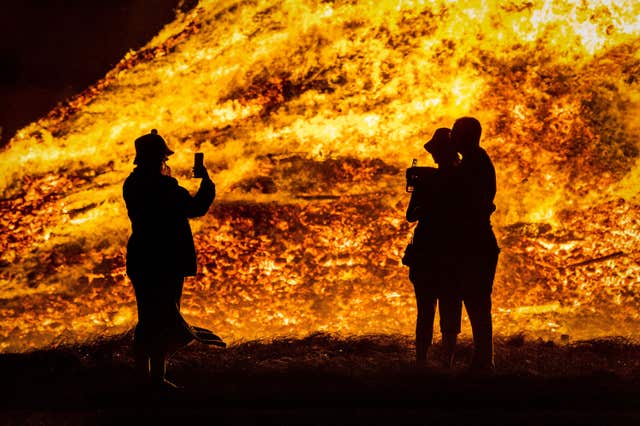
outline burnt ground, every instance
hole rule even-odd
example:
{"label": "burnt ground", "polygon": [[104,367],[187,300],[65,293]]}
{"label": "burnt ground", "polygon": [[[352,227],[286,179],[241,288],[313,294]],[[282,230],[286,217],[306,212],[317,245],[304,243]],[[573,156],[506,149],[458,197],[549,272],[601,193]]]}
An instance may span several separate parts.
{"label": "burnt ground", "polygon": [[[281,339],[238,343],[225,350],[194,344],[184,349],[171,360],[168,377],[185,387],[182,391],[169,394],[149,394],[136,382],[130,355],[131,332],[117,338],[20,354],[0,354],[0,370],[4,383],[0,412],[4,424],[130,424],[134,419],[172,421],[179,424],[313,424],[508,424],[531,425],[564,424],[640,424],[640,345],[618,338],[560,344],[518,336],[496,339],[497,373],[492,376],[470,376],[464,369],[472,354],[470,341],[461,342],[456,365],[452,373],[439,369],[435,362],[424,369],[418,369],[411,363],[413,351],[409,337],[388,335],[348,337],[318,334],[301,339]],[[433,354],[437,358],[440,346],[434,345]]]}

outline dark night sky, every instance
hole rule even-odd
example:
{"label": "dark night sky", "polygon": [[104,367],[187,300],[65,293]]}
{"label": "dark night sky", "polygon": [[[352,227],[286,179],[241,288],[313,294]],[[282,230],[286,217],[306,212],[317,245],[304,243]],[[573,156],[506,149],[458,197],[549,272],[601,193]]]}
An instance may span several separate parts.
{"label": "dark night sky", "polygon": [[59,102],[83,90],[104,76],[122,57],[130,49],[136,49],[142,46],[156,34],[164,25],[175,17],[175,11],[179,6],[184,10],[195,5],[198,1],[164,0],[18,0],[3,3],[0,16],[0,120],[2,131],[0,145],[4,145],[17,129],[45,114]]}

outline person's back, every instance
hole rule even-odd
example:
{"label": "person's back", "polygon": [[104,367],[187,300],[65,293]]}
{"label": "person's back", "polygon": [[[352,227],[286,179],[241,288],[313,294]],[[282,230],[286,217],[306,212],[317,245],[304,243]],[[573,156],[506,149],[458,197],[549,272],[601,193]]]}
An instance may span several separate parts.
{"label": "person's back", "polygon": [[148,271],[155,270],[160,274],[167,273],[174,273],[184,276],[194,275],[196,271],[196,254],[188,218],[205,214],[215,195],[215,190],[209,182],[203,181],[202,188],[195,197],[191,197],[187,190],[179,186],[176,179],[139,166],[130,175],[126,180],[123,187],[123,194],[132,226],[132,232],[128,245],[127,267],[130,274],[135,274],[140,270]]}

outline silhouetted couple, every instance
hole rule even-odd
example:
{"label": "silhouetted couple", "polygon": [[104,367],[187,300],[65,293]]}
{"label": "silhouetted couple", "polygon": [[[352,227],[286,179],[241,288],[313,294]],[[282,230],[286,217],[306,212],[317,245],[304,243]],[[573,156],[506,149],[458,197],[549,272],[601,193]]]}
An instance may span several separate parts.
{"label": "silhouetted couple", "polygon": [[134,287],[138,310],[138,320],[134,337],[134,350],[137,368],[150,384],[161,389],[176,387],[165,378],[165,367],[167,358],[180,348],[195,340],[219,346],[226,346],[220,338],[206,329],[189,326],[180,313],[180,304],[184,277],[196,275],[196,253],[188,219],[204,215],[215,198],[215,187],[203,165],[194,170],[194,175],[202,178],[199,189],[194,197],[171,176],[166,161],[172,153],[162,137],[154,131],[135,140],[136,156],[134,162],[137,166],[124,183],[123,193],[132,227],[132,231],[127,248],[127,273]]}
{"label": "silhouetted couple", "polygon": [[416,184],[406,213],[407,221],[418,221],[406,262],[410,267],[409,277],[414,286],[418,312],[416,324],[416,359],[419,364],[425,364],[433,336],[433,326],[436,304],[439,310],[443,349],[442,363],[446,367],[452,367],[457,336],[460,332],[462,303],[464,303],[472,327],[474,347],[473,359],[470,368],[474,371],[492,371],[494,366],[493,358],[491,304],[491,295],[499,251],[489,218],[495,210],[496,177],[493,165],[485,150],[480,147],[481,125],[474,117],[464,117],[455,121],[452,129],[440,128],[424,146],[439,167],[427,178]]}

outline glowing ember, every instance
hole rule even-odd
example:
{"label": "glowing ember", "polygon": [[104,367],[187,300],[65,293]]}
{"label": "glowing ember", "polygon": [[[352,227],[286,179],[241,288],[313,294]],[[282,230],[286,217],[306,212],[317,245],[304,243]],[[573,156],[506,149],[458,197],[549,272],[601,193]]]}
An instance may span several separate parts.
{"label": "glowing ember", "polygon": [[19,132],[2,154],[0,217],[1,351],[14,351],[124,331],[136,321],[133,293],[124,273],[124,247],[130,229],[121,195],[121,184],[132,167],[134,138],[157,127],[176,152],[170,164],[183,185],[196,187],[189,175],[193,151],[203,151],[220,194],[210,215],[193,223],[201,268],[199,275],[186,284],[183,309],[188,319],[215,330],[227,340],[288,334],[301,335],[318,330],[351,333],[392,332],[411,333],[415,311],[412,288],[398,259],[412,230],[403,218],[407,201],[402,174],[433,130],[463,115],[476,115],[485,126],[483,143],[496,163],[499,189],[494,224],[503,250],[495,286],[496,332],[568,335],[575,339],[616,333],[638,338],[640,257],[637,241],[640,234],[640,168],[638,164],[640,74],[640,2],[606,0],[585,2],[411,1],[261,1],[201,1],[199,7],[171,23],[140,52],[131,52],[98,84]]}

